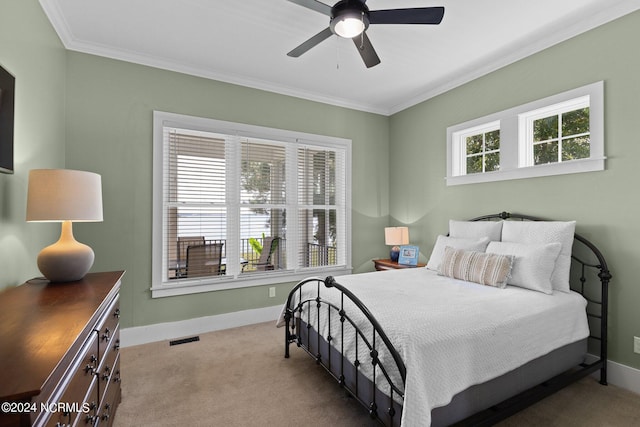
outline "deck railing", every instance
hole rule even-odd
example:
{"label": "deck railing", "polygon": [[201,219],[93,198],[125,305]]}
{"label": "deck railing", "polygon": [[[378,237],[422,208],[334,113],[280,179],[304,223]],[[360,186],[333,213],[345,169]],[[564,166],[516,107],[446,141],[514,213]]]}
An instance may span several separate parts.
{"label": "deck railing", "polygon": [[[331,265],[337,264],[337,248],[334,246],[330,246],[312,243],[307,243],[305,250],[304,259],[305,267],[317,267]],[[255,265],[260,258],[260,254],[255,251],[250,243],[250,239],[240,239],[240,257],[247,263],[243,266],[242,273],[256,271]],[[271,259],[274,269],[277,270],[286,268],[286,239],[280,238]],[[211,239],[203,241],[206,243],[222,243],[222,257],[226,258],[227,254],[226,249],[226,239]],[[176,267],[172,265],[169,274],[169,278],[175,278]],[[177,265],[184,265],[186,260],[178,259]],[[186,247],[178,251],[179,253],[186,254]],[[263,238],[256,238],[262,246]]]}

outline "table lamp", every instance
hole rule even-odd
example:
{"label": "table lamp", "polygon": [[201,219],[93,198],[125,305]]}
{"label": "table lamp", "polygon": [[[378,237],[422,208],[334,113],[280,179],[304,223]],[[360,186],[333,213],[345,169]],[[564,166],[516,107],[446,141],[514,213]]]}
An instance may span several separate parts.
{"label": "table lamp", "polygon": [[408,227],[385,227],[385,244],[392,247],[390,254],[391,261],[397,262],[399,257],[400,245],[407,245],[409,242],[409,236]]}
{"label": "table lamp", "polygon": [[61,222],[61,235],[57,242],[44,248],[38,255],[37,264],[40,271],[50,282],[63,282],[79,280],[83,278],[92,266],[94,259],[94,252],[90,247],[75,240],[72,229],[72,222],[98,222],[103,220],[101,176],[91,172],[61,169],[36,169],[29,172],[26,221],[31,222]]}

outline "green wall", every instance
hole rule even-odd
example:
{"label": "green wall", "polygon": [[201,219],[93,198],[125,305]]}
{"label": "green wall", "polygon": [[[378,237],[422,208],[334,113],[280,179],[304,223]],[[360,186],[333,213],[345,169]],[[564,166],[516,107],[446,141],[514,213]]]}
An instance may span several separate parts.
{"label": "green wall", "polygon": [[371,259],[386,252],[382,231],[388,220],[388,119],[383,116],[355,111],[181,74],[70,51],[67,56],[67,167],[90,170],[103,175],[104,223],[78,224],[76,228],[78,239],[92,246],[96,254],[95,270],[127,269],[122,292],[123,326],[128,327],[180,320],[275,305],[283,302],[292,284],[278,285],[276,299],[268,298],[267,287],[259,287],[152,299],[149,290],[151,286],[152,170],[152,111],[157,110],[351,139],[353,160],[353,230],[353,265],[356,272],[373,270]]}
{"label": "green wall", "polygon": [[[436,235],[446,230],[448,218],[461,219],[505,210],[561,220],[577,220],[577,232],[591,240],[603,251],[613,275],[610,291],[611,302],[609,351],[612,360],[640,369],[640,355],[633,353],[633,336],[640,336],[640,292],[637,263],[640,258],[640,247],[637,242],[640,235],[640,199],[638,195],[640,146],[638,127],[640,92],[640,56],[637,49],[637,41],[640,37],[640,12],[636,12],[499,70],[397,114],[390,118],[390,207],[391,223],[409,223],[412,242],[423,248],[423,256],[429,254]],[[579,174],[447,187],[444,180],[446,173],[446,130],[449,126],[600,80],[605,81],[605,153],[608,158],[605,171]],[[408,189],[401,171],[412,171],[409,175],[414,186]]]}
{"label": "green wall", "polygon": [[60,233],[60,224],[26,223],[25,216],[28,174],[31,168],[63,168],[65,160],[65,51],[57,36],[36,0],[3,0],[0,4],[0,65],[16,77],[14,137],[14,175],[0,174],[0,289],[21,284],[29,278],[40,275],[36,265],[36,257],[41,249],[57,240]]}

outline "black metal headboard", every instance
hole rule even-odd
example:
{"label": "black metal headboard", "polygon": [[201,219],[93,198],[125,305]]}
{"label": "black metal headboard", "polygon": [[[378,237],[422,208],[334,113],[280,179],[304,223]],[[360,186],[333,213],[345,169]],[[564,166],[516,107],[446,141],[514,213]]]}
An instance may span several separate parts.
{"label": "black metal headboard", "polygon": [[[576,233],[574,237],[574,247],[572,251],[572,277],[578,279],[571,282],[571,289],[581,294],[588,301],[587,312],[588,318],[598,323],[599,327],[591,325],[595,322],[589,322],[590,338],[599,342],[599,359],[594,363],[585,365],[590,373],[600,369],[600,384],[607,384],[607,340],[608,318],[608,288],[609,282],[612,277],[604,257],[598,248],[584,237]],[[547,219],[514,213],[502,212],[498,214],[486,215],[474,218],[469,221],[513,220],[530,221],[551,221]],[[592,296],[588,289],[588,278],[589,271],[596,271],[599,282],[599,288],[596,296]],[[580,255],[586,251],[587,258],[593,258],[594,262]]]}

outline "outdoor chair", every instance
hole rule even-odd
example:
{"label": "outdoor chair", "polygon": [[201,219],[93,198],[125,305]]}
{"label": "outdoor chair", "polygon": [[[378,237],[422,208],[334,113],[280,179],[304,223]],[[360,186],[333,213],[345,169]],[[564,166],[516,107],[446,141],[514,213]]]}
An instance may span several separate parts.
{"label": "outdoor chair", "polygon": [[262,251],[258,260],[254,265],[257,271],[263,271],[274,270],[274,267],[272,259],[274,253],[278,245],[280,238],[278,237],[265,237],[263,241],[263,247]]}
{"label": "outdoor chair", "polygon": [[187,278],[207,276],[216,276],[222,274],[222,251],[223,243],[211,243],[207,244],[189,245],[187,249],[185,274]]}

